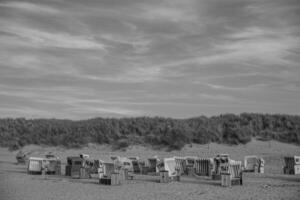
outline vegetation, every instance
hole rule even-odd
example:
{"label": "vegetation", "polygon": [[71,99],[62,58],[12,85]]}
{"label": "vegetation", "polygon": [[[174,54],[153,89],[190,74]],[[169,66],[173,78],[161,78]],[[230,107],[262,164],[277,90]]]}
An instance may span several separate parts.
{"label": "vegetation", "polygon": [[249,113],[244,113],[239,115],[227,114],[208,118],[204,116],[187,119],[176,119],[156,117],[144,117],[115,119],[111,118],[100,118],[78,121],[50,119],[26,119],[22,118],[12,119],[10,118],[0,119],[0,145],[14,150],[28,144],[42,144],[56,146],[75,147],[79,147],[88,143],[110,144],[115,148],[125,148],[129,145],[134,144],[148,144],[160,147],[167,147],[170,149],[181,149],[185,144],[194,143],[205,144],[211,142],[224,143],[232,145],[239,144],[246,144],[253,137],[263,140],[268,140],[272,139],[284,142],[291,143],[300,144],[300,116],[259,114]]}

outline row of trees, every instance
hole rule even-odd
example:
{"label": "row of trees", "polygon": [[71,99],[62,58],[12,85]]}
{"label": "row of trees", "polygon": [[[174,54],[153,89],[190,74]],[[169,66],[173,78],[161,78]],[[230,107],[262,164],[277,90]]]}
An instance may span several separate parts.
{"label": "row of trees", "polygon": [[151,144],[151,145],[167,147],[171,149],[181,149],[185,144],[192,143],[198,143],[203,144],[213,142],[231,144],[244,144],[251,141],[252,136],[262,140],[268,140],[272,139],[284,142],[300,144],[300,116],[259,114],[249,113],[244,113],[239,115],[227,114],[208,118],[204,116],[187,119],[177,119],[157,117],[148,117],[126,118],[117,119],[111,118],[98,118],[78,121],[49,119],[26,119],[22,118],[12,119],[10,118],[0,119],[0,145],[13,149],[17,149],[28,144],[43,144],[56,146],[61,145],[67,147],[79,147],[88,143],[110,144],[117,148],[122,148],[132,144]]}

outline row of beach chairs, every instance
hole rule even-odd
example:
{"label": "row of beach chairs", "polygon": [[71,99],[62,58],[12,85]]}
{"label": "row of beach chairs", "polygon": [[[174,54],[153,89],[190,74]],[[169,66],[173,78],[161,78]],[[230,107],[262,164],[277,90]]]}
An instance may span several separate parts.
{"label": "row of beach chairs", "polygon": [[[205,176],[210,177],[214,180],[220,180],[222,186],[230,186],[236,184],[243,185],[242,174],[244,172],[264,173],[265,160],[256,156],[246,156],[244,160],[244,164],[240,161],[231,160],[228,154],[222,154],[218,155],[213,158],[183,157],[176,157],[160,159],[156,157],[152,157],[145,161],[140,160],[138,157],[132,157],[128,158],[122,157],[111,157],[111,161],[106,162],[96,159],[91,159],[88,155],[82,154],[81,155],[67,158],[67,163],[65,167],[65,175],[74,178],[91,178],[93,173],[99,177],[99,184],[118,185],[128,179],[133,179],[134,174],[155,175],[160,177],[160,182],[178,181],[180,180],[180,176],[187,175],[194,177]],[[28,161],[27,170],[29,174],[52,174],[61,175],[61,162],[58,157],[52,155],[48,155],[42,158],[34,157],[30,157]],[[297,174],[300,168],[300,159],[299,155],[294,157],[285,157],[285,162],[284,173],[290,174],[292,173]]]}

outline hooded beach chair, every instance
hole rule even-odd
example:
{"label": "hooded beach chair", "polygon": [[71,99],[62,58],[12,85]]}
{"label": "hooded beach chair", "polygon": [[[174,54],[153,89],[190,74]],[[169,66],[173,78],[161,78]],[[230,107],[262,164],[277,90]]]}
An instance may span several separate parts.
{"label": "hooded beach chair", "polygon": [[220,174],[222,173],[220,172],[226,172],[228,171],[228,167],[229,161],[230,159],[228,154],[221,154],[217,155],[213,160],[213,164],[212,177],[214,179],[219,179],[221,178]]}
{"label": "hooded beach chair", "polygon": [[179,170],[176,165],[176,161],[175,158],[165,158],[161,164],[160,162],[160,182],[169,182],[170,180],[174,180],[179,181],[180,179],[180,175]]}
{"label": "hooded beach chair", "polygon": [[61,161],[56,157],[47,158],[43,157],[31,157],[28,159],[28,163],[27,172],[30,174],[42,174],[43,172],[43,171],[47,174],[55,174],[60,175],[61,171]]}
{"label": "hooded beach chair", "polygon": [[120,170],[116,168],[115,163],[111,162],[100,162],[99,173],[99,182],[100,184],[111,185],[117,185],[121,184],[123,178],[124,177],[120,175]]}
{"label": "hooded beach chair", "polygon": [[187,157],[184,157],[186,161],[186,166],[189,167],[194,167],[195,160],[199,157],[189,156],[185,156]]}
{"label": "hooded beach chair", "polygon": [[65,168],[65,175],[67,176],[71,176],[73,178],[80,178],[80,169],[83,167],[84,163],[84,159],[78,156],[74,156],[76,157],[67,157],[67,164]]}
{"label": "hooded beach chair", "polygon": [[284,175],[285,174],[300,174],[300,156],[291,156],[289,157],[284,157],[284,164],[285,164],[283,168]]}
{"label": "hooded beach chair", "polygon": [[42,172],[45,162],[45,158],[37,157],[29,157],[28,161],[27,172],[29,174],[42,174]]}
{"label": "hooded beach chair", "polygon": [[219,173],[221,173],[221,185],[227,187],[229,187],[233,185],[241,185],[243,184],[242,175],[242,163],[243,162],[239,161],[230,160],[226,165],[225,163],[223,170]]}
{"label": "hooded beach chair", "polygon": [[136,173],[141,173],[141,168],[140,164],[138,160],[132,160],[131,163],[132,161],[133,172]]}
{"label": "hooded beach chair", "polygon": [[245,156],[244,161],[244,172],[249,172],[264,173],[264,166],[265,162],[263,158],[260,158],[256,156]]}
{"label": "hooded beach chair", "polygon": [[209,158],[199,158],[194,161],[194,171],[195,175],[200,176],[211,176],[213,167],[213,159]]}
{"label": "hooded beach chair", "polygon": [[153,158],[148,158],[148,163],[147,168],[148,166],[148,172],[153,173],[158,173],[159,171],[158,167],[157,166],[158,162],[159,164],[159,159],[155,157]]}

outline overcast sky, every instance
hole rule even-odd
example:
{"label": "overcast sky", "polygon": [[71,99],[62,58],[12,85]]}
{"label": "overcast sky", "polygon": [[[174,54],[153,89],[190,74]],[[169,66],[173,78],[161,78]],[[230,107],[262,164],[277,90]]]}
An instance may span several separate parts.
{"label": "overcast sky", "polygon": [[151,116],[160,116],[181,118],[205,115],[210,116],[225,113],[257,112],[272,113],[300,114],[300,0],[50,0],[6,1],[0,0],[0,117],[59,118],[82,119],[96,117]]}

